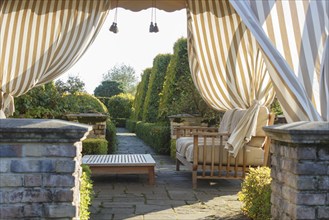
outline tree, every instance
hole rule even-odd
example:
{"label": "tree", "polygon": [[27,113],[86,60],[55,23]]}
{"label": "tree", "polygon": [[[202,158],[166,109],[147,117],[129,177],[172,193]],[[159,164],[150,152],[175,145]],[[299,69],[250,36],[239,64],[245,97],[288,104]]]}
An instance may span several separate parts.
{"label": "tree", "polygon": [[117,64],[105,74],[103,76],[103,81],[116,81],[121,83],[122,84],[122,88],[125,93],[134,93],[136,89],[136,79],[135,72],[134,68],[128,65],[122,64],[119,65]]}
{"label": "tree", "polygon": [[69,76],[66,82],[64,82],[60,79],[56,81],[55,85],[59,93],[63,94],[66,93],[74,94],[80,92],[85,92],[85,83],[78,77],[80,76]]}
{"label": "tree", "polygon": [[98,97],[111,97],[115,95],[117,95],[124,92],[122,88],[122,84],[116,81],[102,81],[101,85],[97,86],[94,91],[94,95]]}

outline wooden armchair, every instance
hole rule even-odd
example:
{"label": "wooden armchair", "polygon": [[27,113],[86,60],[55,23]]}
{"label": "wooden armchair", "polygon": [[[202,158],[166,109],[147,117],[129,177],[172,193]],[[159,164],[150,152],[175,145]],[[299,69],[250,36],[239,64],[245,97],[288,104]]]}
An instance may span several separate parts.
{"label": "wooden armchair", "polygon": [[234,109],[227,111],[224,115],[220,127],[218,128],[218,132],[209,132],[205,131],[197,132],[192,132],[193,137],[191,142],[191,137],[181,137],[176,140],[176,169],[179,170],[180,164],[187,166],[192,172],[192,180],[193,188],[197,188],[197,179],[223,179],[221,178],[233,179],[244,178],[250,166],[261,166],[267,163],[269,141],[262,129],[263,126],[273,124],[274,116],[268,113],[267,108],[261,107],[257,120],[257,125],[256,136],[252,137],[251,141],[244,145],[238,154],[236,158],[232,157],[228,151],[224,147],[230,135],[247,110]]}

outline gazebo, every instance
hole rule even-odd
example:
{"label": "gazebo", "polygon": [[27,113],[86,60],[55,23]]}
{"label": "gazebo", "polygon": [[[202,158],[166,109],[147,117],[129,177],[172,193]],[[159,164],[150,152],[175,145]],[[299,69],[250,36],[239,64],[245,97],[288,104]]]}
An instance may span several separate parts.
{"label": "gazebo", "polygon": [[[24,94],[33,87],[44,84],[58,77],[74,65],[94,41],[110,10],[116,7],[137,11],[152,7],[168,11],[187,8],[188,46],[190,69],[195,85],[206,102],[215,109],[224,111],[235,108],[249,109],[229,139],[227,146],[235,156],[245,142],[255,134],[255,120],[261,106],[269,106],[276,95],[281,105],[288,123],[303,121],[329,121],[329,1],[323,0],[313,1],[307,0],[281,1],[265,0],[261,1],[245,0],[227,0],[223,1],[213,0],[98,0],[94,1],[64,0],[53,1],[49,0],[2,0],[0,4],[1,11],[0,16],[0,119],[11,115],[14,111],[14,97]],[[4,118],[0,123],[6,123]]]}

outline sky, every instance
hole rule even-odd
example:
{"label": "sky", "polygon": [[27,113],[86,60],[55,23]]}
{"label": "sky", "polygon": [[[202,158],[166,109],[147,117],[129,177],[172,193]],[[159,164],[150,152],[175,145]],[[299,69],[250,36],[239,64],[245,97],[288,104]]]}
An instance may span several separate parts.
{"label": "sky", "polygon": [[182,10],[169,13],[161,10],[156,10],[156,19],[159,29],[159,33],[150,33],[149,28],[151,20],[151,9],[144,10],[139,12],[134,12],[120,8],[118,8],[117,17],[117,22],[119,31],[116,35],[108,30],[114,20],[114,10],[110,11],[108,16],[101,30],[93,43],[79,61],[58,79],[66,81],[69,76],[78,76],[85,84],[85,90],[92,95],[95,88],[100,85],[104,74],[109,70],[116,65],[124,64],[133,67],[136,72],[136,77],[140,80],[140,76],[144,69],[152,67],[153,60],[157,54],[173,53],[173,45],[179,38],[187,36],[186,17],[186,10]]}

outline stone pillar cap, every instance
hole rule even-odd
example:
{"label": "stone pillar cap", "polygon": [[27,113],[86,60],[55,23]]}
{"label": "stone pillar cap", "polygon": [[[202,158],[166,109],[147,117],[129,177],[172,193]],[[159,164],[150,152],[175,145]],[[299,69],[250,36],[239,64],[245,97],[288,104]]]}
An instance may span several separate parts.
{"label": "stone pillar cap", "polygon": [[271,139],[281,141],[293,143],[303,143],[307,144],[312,143],[325,144],[329,144],[329,122],[319,121],[310,122],[308,121],[300,121],[302,122],[297,122],[286,124],[280,124],[271,126],[263,127],[263,128],[267,135],[271,137]]}
{"label": "stone pillar cap", "polygon": [[76,123],[69,122],[60,120],[50,119],[14,119],[11,118],[7,119],[0,119],[0,143],[21,142],[26,142],[57,143],[61,143],[76,142],[82,139],[92,130],[92,126]]}

